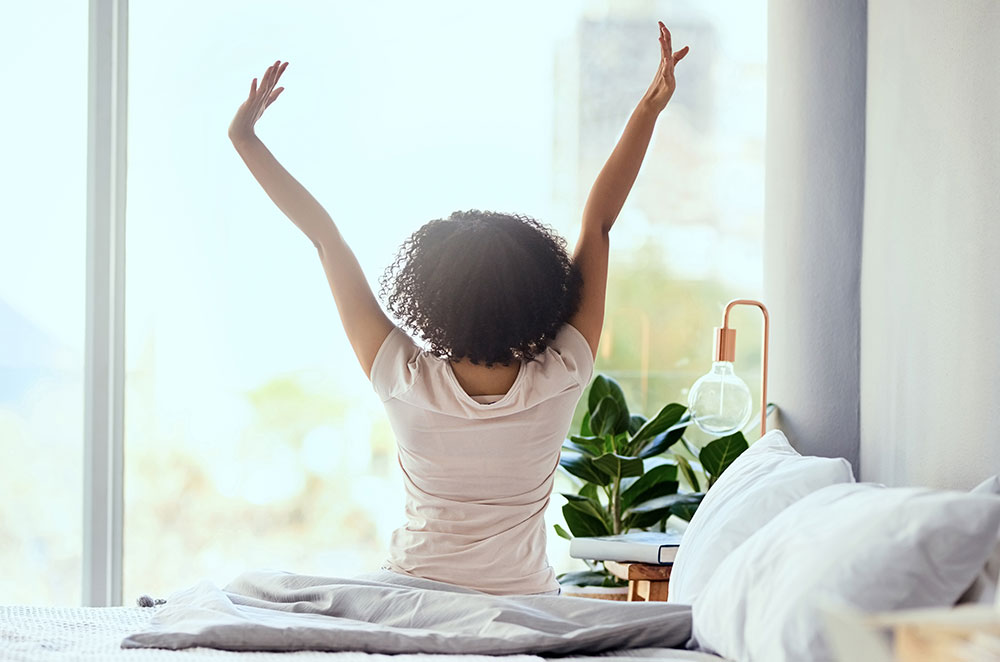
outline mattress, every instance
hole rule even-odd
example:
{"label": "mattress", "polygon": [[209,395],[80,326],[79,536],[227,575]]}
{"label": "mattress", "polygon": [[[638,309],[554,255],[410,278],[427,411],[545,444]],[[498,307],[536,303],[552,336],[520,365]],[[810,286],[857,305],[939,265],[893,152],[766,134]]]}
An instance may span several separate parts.
{"label": "mattress", "polygon": [[[319,660],[327,662],[444,662],[495,662],[496,658],[479,655],[383,655],[350,652],[330,653],[307,651],[286,653],[236,652],[202,648],[194,648],[175,651],[162,649],[122,649],[119,645],[125,636],[146,627],[157,608],[122,607],[102,608],[0,606],[0,660],[15,662],[41,662],[74,660],[95,661],[191,662],[201,660],[248,660],[252,662],[309,662]],[[639,662],[656,660],[660,662],[717,662],[723,658],[691,651],[646,647],[593,657],[565,657],[559,659],[565,662],[610,658],[625,658]],[[504,662],[541,662],[544,658],[528,655],[505,656]]]}

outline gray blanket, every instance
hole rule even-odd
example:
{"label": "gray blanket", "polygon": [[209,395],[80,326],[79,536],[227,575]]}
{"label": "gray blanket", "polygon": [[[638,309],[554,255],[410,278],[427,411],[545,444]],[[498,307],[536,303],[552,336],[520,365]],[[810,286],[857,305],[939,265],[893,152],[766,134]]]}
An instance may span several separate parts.
{"label": "gray blanket", "polygon": [[178,649],[198,646],[230,650],[280,651],[311,650],[386,653],[547,654],[596,653],[618,649],[645,647],[683,647],[690,635],[690,606],[664,603],[629,603],[558,596],[498,596],[385,571],[351,579],[322,578],[271,571],[256,571],[243,574],[222,590],[207,581],[169,597],[144,630],[127,636],[121,646]]}

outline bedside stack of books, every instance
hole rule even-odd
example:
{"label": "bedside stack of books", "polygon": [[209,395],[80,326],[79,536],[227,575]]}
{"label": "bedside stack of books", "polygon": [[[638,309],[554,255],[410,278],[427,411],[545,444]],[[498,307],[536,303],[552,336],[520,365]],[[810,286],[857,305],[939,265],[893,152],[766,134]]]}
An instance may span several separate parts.
{"label": "bedside stack of books", "polygon": [[673,531],[665,533],[640,532],[604,537],[575,537],[570,544],[570,557],[603,562],[608,571],[621,579],[628,581],[628,601],[667,601],[670,571],[681,540],[681,534]]}

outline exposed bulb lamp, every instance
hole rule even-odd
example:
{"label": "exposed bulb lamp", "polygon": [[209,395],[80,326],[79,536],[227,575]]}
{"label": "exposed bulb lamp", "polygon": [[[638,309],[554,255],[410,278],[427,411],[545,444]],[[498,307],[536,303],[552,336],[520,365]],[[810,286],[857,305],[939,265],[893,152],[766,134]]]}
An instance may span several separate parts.
{"label": "exposed bulb lamp", "polygon": [[760,309],[764,321],[761,384],[761,436],[766,433],[769,322],[769,314],[764,304],[758,301],[746,299],[736,299],[728,303],[725,309],[722,328],[715,328],[712,370],[696,381],[688,395],[689,410],[693,421],[705,432],[717,436],[732,434],[744,427],[752,416],[752,400],[750,391],[746,384],[733,370],[736,330],[729,327],[729,315],[732,308],[738,305],[751,305]]}

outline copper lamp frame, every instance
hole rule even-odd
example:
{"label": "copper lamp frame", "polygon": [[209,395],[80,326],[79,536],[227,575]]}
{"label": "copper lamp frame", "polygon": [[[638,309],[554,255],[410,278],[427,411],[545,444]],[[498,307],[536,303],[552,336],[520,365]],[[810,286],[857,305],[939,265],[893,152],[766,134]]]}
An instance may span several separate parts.
{"label": "copper lamp frame", "polygon": [[732,308],[739,305],[747,305],[759,308],[763,316],[763,344],[761,382],[761,437],[766,433],[768,362],[769,334],[769,314],[765,305],[759,301],[747,299],[736,299],[729,302],[725,309],[722,327],[716,327],[714,337],[713,362],[723,361],[733,363],[735,358],[735,342],[736,330],[729,327],[729,316]]}

